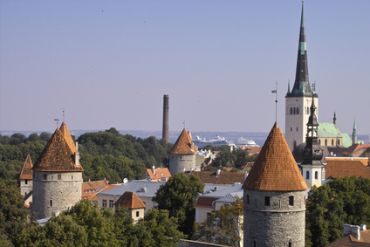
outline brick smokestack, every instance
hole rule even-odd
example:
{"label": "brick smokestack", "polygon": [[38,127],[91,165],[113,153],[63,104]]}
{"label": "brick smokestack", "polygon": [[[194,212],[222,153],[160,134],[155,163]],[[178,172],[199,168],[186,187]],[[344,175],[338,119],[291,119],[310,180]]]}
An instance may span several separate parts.
{"label": "brick smokestack", "polygon": [[164,95],[163,98],[163,118],[162,135],[162,139],[163,143],[167,144],[169,141],[169,95]]}

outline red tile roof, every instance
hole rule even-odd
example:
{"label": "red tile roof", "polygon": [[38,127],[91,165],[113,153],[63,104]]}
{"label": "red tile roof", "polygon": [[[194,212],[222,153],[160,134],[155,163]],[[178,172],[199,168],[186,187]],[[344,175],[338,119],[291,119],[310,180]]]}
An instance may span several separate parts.
{"label": "red tile roof", "polygon": [[109,187],[109,180],[108,182],[105,178],[104,180],[92,181],[90,181],[82,183],[82,199],[85,200],[95,200],[96,198],[96,194],[102,191],[108,187]]}
{"label": "red tile roof", "polygon": [[208,197],[200,196],[197,200],[195,207],[198,208],[213,208],[213,202],[219,198],[212,197]]}
{"label": "red tile roof", "polygon": [[275,123],[268,137],[249,174],[244,183],[244,189],[249,190],[272,191],[302,191],[307,189],[307,185],[303,178],[291,152],[281,131],[276,125]]}
{"label": "red tile roof", "polygon": [[33,165],[31,158],[32,157],[28,154],[22,168],[19,179],[22,180],[32,180],[32,175],[33,175],[32,171]]}
{"label": "red tile roof", "polygon": [[153,169],[147,169],[147,176],[151,179],[149,180],[156,181],[161,181],[161,179],[165,178],[166,182],[171,176],[171,174],[168,168],[158,167],[159,168],[154,168],[154,172]]}
{"label": "red tile roof", "polygon": [[72,137],[66,123],[64,122],[63,122],[60,127],[59,129],[62,133],[69,148],[71,149],[72,153],[76,153],[77,152],[76,147],[75,145]]}
{"label": "red tile roof", "polygon": [[368,231],[361,231],[360,240],[358,240],[351,235],[346,236],[343,238],[339,239],[328,245],[328,247],[365,247],[365,246],[369,247],[370,245],[370,230],[366,230]]}
{"label": "red tile roof", "polygon": [[39,159],[36,163],[33,169],[36,171],[43,171],[66,172],[84,171],[81,165],[75,163],[75,154],[67,143],[65,136],[58,128],[52,136],[43,151]]}
{"label": "red tile roof", "polygon": [[234,172],[225,171],[221,171],[219,175],[215,172],[209,171],[194,171],[188,174],[190,174],[199,177],[200,180],[204,183],[222,184],[226,184],[243,183],[244,181],[244,173]]}
{"label": "red tile roof", "polygon": [[170,152],[171,154],[190,155],[195,154],[197,150],[197,148],[192,141],[192,138],[190,132],[186,129],[184,128],[181,133],[176,142],[172,148]]}
{"label": "red tile roof", "polygon": [[143,202],[136,193],[126,191],[116,202],[116,206],[131,209],[138,209],[145,208],[145,204]]}
{"label": "red tile roof", "polygon": [[369,158],[351,157],[325,157],[326,164],[325,169],[325,174],[326,178],[339,178],[352,176],[359,177],[369,178],[370,180],[370,175]]}

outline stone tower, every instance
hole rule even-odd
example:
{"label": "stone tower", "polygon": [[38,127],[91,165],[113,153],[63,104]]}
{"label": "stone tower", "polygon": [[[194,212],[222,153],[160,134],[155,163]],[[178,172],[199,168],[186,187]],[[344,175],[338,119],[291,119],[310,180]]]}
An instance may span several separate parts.
{"label": "stone tower", "polygon": [[66,124],[63,122],[60,128],[55,131],[43,151],[39,159],[33,167],[33,196],[32,213],[34,218],[37,219],[47,218],[56,215],[65,210],[73,206],[79,201],[81,200],[82,186],[82,175],[83,169],[79,161],[78,145],[75,145]]}
{"label": "stone tower", "polygon": [[[286,96],[285,117],[285,135],[290,149],[293,150],[298,145],[305,141],[306,127],[310,112],[310,105],[313,98],[317,107],[318,107],[318,96],[312,89],[309,81],[308,72],[308,66],[307,53],[306,40],[304,28],[304,7],[302,1],[302,7],[300,29],[297,63],[295,81],[292,90],[288,86],[288,91]],[[317,111],[317,117],[318,115],[318,109]]]}
{"label": "stone tower", "polygon": [[170,151],[169,156],[169,168],[172,175],[178,173],[190,171],[195,170],[200,170],[200,167],[196,167],[196,156],[197,148],[194,144],[192,140],[191,134],[188,130],[184,128],[181,133],[176,142]]}
{"label": "stone tower", "polygon": [[294,159],[281,131],[275,123],[264,145],[243,185],[244,191],[244,246],[247,247],[285,247],[289,246],[300,247],[305,247],[305,198],[307,186]]}
{"label": "stone tower", "polygon": [[33,188],[32,183],[32,172],[33,164],[31,158],[32,157],[28,154],[25,161],[21,171],[19,179],[20,185],[20,191],[23,198],[26,198],[31,193]]}
{"label": "stone tower", "polygon": [[169,141],[169,97],[168,95],[164,95],[163,98],[163,114],[162,139],[163,143],[167,144]]}
{"label": "stone tower", "polygon": [[[324,171],[324,165],[322,161],[323,155],[323,150],[320,146],[318,142],[318,130],[319,124],[315,112],[316,108],[313,100],[310,109],[310,115],[309,120],[307,124],[306,145],[303,151],[303,161],[300,165],[302,170],[302,173],[309,188],[314,187],[312,186],[320,187],[324,178],[325,178]],[[334,117],[335,120],[335,114]]]}

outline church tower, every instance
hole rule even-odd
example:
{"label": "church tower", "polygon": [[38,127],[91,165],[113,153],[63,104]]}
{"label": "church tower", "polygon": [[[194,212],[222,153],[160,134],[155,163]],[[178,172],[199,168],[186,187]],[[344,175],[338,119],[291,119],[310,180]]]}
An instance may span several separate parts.
{"label": "church tower", "polygon": [[295,81],[292,90],[288,86],[288,91],[286,96],[285,117],[285,131],[286,139],[290,149],[293,150],[298,145],[305,141],[305,127],[310,114],[310,105],[313,98],[317,107],[318,105],[318,95],[315,93],[310,84],[308,74],[308,68],[307,49],[304,25],[304,7],[302,1],[302,7],[300,29],[297,63]]}
{"label": "church tower", "polygon": [[60,128],[55,131],[43,151],[40,157],[33,167],[33,203],[31,207],[33,216],[36,219],[48,218],[57,215],[61,212],[73,206],[81,200],[82,190],[82,175],[83,169],[79,161],[78,145],[75,145],[66,124],[63,122]]}
{"label": "church tower", "polygon": [[289,246],[300,247],[305,247],[305,198],[307,186],[304,180],[280,129],[275,124],[243,185],[244,193],[243,199],[244,203],[244,246],[251,247],[285,247]]}
{"label": "church tower", "polygon": [[320,187],[324,178],[325,178],[324,171],[324,166],[322,162],[323,154],[323,150],[320,146],[318,142],[318,130],[319,124],[315,112],[316,108],[313,100],[310,109],[310,116],[307,124],[306,145],[303,151],[303,161],[300,165],[302,170],[302,173],[309,188],[312,188],[313,186]]}

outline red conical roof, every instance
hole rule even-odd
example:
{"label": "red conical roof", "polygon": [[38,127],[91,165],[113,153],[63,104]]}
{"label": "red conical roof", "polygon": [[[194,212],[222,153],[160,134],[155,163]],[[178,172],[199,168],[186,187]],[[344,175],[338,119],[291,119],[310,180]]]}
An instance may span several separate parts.
{"label": "red conical roof", "polygon": [[302,191],[307,189],[307,185],[303,178],[291,152],[281,131],[276,125],[275,123],[264,145],[243,185],[244,189],[248,190],[271,191]]}
{"label": "red conical roof", "polygon": [[43,151],[38,161],[34,166],[34,170],[39,171],[46,171],[65,172],[72,171],[70,172],[77,171],[83,171],[83,167],[79,164],[75,164],[75,157],[76,153],[72,151],[70,147],[67,143],[66,139],[62,132],[58,128],[52,136]]}
{"label": "red conical roof", "polygon": [[186,129],[184,128],[181,133],[176,142],[172,148],[170,152],[172,154],[191,155],[196,153],[197,149],[197,147],[193,144],[192,139],[190,132]]}
{"label": "red conical roof", "polygon": [[75,153],[77,152],[76,147],[75,145],[72,137],[66,123],[64,122],[63,121],[59,129],[62,133],[68,146],[74,154]]}
{"label": "red conical roof", "polygon": [[32,171],[33,165],[30,154],[28,154],[25,161],[20,174],[20,180],[32,180]]}

